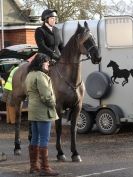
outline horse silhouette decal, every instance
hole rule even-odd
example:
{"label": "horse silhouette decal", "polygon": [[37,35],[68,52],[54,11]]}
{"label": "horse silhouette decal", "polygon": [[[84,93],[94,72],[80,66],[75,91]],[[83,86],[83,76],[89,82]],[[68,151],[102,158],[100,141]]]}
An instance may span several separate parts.
{"label": "horse silhouette decal", "polygon": [[123,86],[128,83],[128,79],[131,73],[132,78],[133,76],[133,69],[129,70],[125,69],[119,69],[119,65],[115,62],[111,60],[110,59],[109,65],[108,63],[107,67],[112,67],[113,71],[113,75],[111,76],[111,80],[114,85],[114,83],[118,84],[120,83],[116,81],[116,78],[124,78],[124,82],[123,80],[122,85]]}

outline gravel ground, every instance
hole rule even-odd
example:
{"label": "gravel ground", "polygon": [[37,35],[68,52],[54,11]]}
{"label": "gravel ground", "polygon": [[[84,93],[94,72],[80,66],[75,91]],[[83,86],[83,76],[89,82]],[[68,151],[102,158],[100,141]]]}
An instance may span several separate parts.
{"label": "gravel ground", "polygon": [[[82,158],[83,162],[81,163],[75,163],[71,162],[70,140],[70,136],[69,125],[64,120],[63,127],[62,146],[66,156],[67,156],[67,160],[65,163],[61,163],[57,162],[56,157],[57,152],[55,146],[55,140],[56,136],[55,135],[54,124],[53,124],[50,143],[49,144],[49,161],[50,165],[60,173],[59,177],[82,177],[86,176],[102,177],[100,176],[107,177],[132,177],[133,172],[132,168],[133,160],[133,125],[128,126],[121,129],[121,131],[117,134],[111,135],[105,136],[107,135],[102,135],[95,129],[90,133],[81,135],[77,134],[77,146]],[[27,138],[28,136],[28,130],[27,132],[28,123],[26,118],[22,118],[21,131],[21,144],[22,152],[21,156],[14,156],[13,149],[14,151],[14,125],[6,124],[4,117],[0,122],[0,153],[4,152],[7,156],[7,160],[0,162],[0,177],[33,177],[38,175],[33,175],[29,174],[29,166],[28,145],[29,143]],[[121,169],[124,171],[117,171],[112,171],[116,169]]]}

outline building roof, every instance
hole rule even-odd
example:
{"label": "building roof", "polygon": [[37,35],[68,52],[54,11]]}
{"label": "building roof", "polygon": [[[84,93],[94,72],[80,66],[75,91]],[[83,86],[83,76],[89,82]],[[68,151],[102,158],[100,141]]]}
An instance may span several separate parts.
{"label": "building roof", "polygon": [[[3,16],[4,26],[10,26],[14,25],[14,26],[18,25],[16,26],[20,25],[24,25],[28,24],[27,25],[35,23],[34,24],[36,23],[32,21],[31,20],[31,19],[29,15],[30,14],[25,13],[25,12],[22,8],[21,9],[22,5],[19,0],[3,0]],[[0,24],[1,22],[1,13],[0,15]],[[1,8],[1,3],[0,5],[0,10]],[[38,24],[40,23],[38,20]]]}

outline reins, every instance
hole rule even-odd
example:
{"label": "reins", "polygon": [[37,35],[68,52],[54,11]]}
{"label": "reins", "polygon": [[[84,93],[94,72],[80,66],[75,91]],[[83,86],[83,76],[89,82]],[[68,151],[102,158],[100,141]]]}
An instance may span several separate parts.
{"label": "reins", "polygon": [[[64,80],[64,81],[72,90],[76,91],[76,90],[82,83],[82,79],[80,83],[79,83],[75,86],[71,83],[67,81],[65,77],[61,74],[57,65],[56,63],[56,67],[55,65],[56,69],[56,70],[60,78]],[[73,64],[78,64],[78,65],[82,62],[88,60],[92,59],[91,58],[90,54],[86,56],[88,57],[84,59],[82,59],[78,62],[62,62],[58,61],[57,63],[62,64],[68,65]],[[93,49],[92,48],[96,47],[94,45],[92,46],[88,49],[88,53],[91,53],[89,52]]]}
{"label": "reins", "polygon": [[88,58],[82,59],[78,62],[62,62],[58,61],[57,63],[68,65],[71,64],[81,64],[79,63],[87,60],[90,60],[92,58],[90,56],[86,57]]}
{"label": "reins", "polygon": [[61,74],[56,64],[56,70],[60,78],[64,80],[64,81],[72,90],[76,91],[76,90],[82,83],[82,79],[81,82],[79,83],[75,86],[71,83],[67,81],[65,77]]}
{"label": "reins", "polygon": [[[76,91],[76,90],[82,83],[82,79],[81,82],[79,83],[75,86],[71,83],[67,81],[65,77],[61,74],[57,65],[56,63],[56,69],[56,70],[60,78],[64,80],[64,81],[72,90]],[[71,62],[73,63],[69,62],[62,62],[58,61],[57,63],[62,64],[68,65],[73,64],[81,64],[79,63],[87,60],[90,60],[91,58],[90,54],[89,56],[88,54],[87,58],[83,59],[78,62]],[[89,51],[95,46],[91,46],[93,47],[90,47],[88,51]]]}
{"label": "reins", "polygon": [[[88,54],[87,57],[88,58],[82,59],[78,62],[62,62],[58,61],[58,63],[63,64],[69,65],[70,64],[81,64],[79,63],[87,60],[90,60],[91,58],[90,54],[89,56]],[[88,53],[89,53],[91,49],[95,47],[96,46],[92,46],[88,49]]]}
{"label": "reins", "polygon": [[79,62],[87,61],[85,60],[90,60],[91,59],[90,54],[87,58],[79,60],[81,61]]}

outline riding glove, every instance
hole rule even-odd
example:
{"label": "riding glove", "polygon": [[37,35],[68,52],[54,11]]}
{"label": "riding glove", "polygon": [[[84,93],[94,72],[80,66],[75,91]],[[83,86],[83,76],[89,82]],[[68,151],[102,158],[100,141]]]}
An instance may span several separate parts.
{"label": "riding glove", "polygon": [[54,58],[57,62],[60,58],[60,56],[58,55],[54,52],[53,51],[52,58],[53,60]]}

